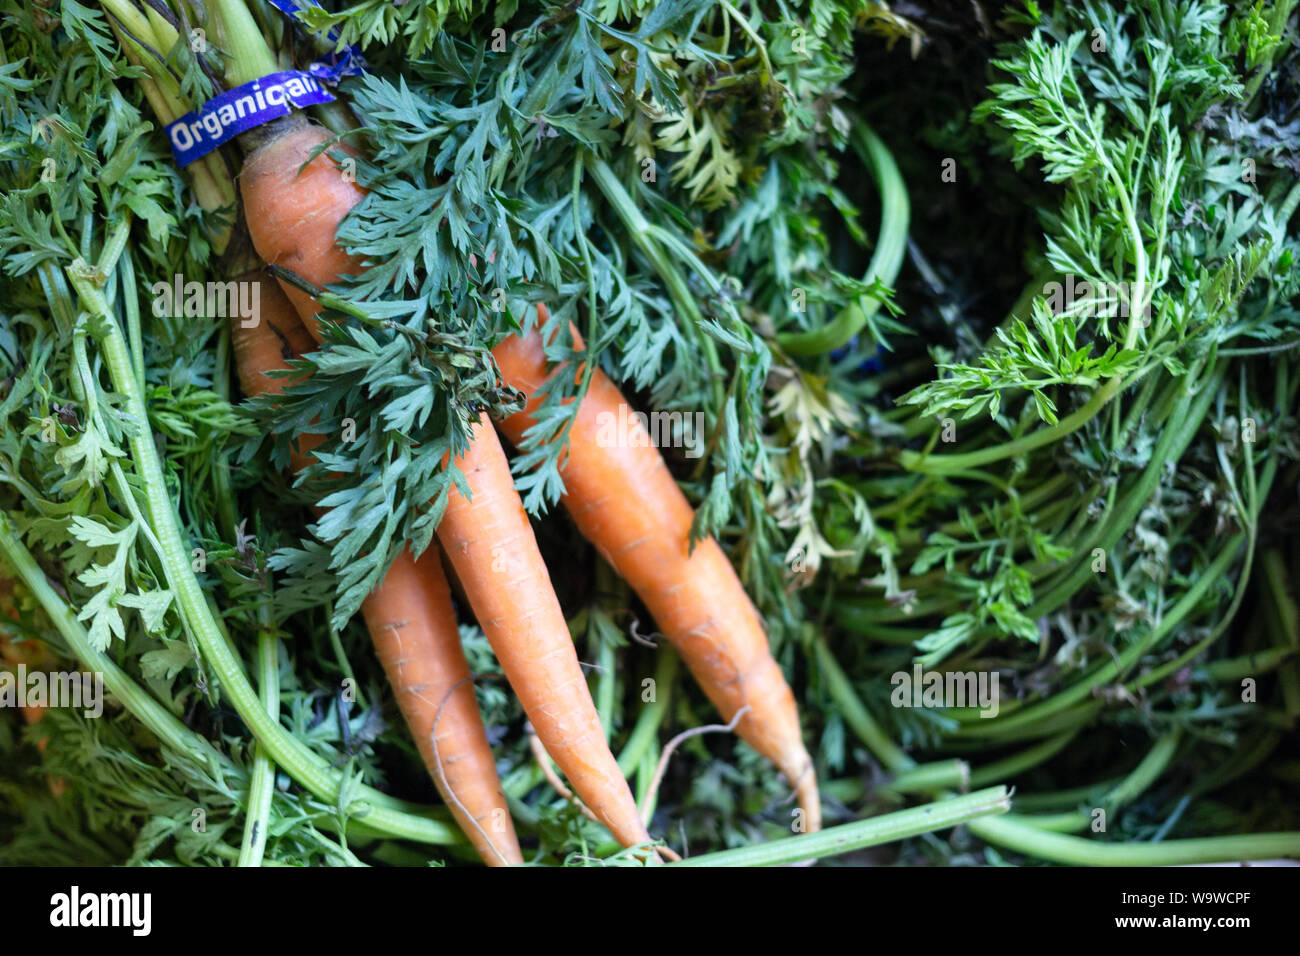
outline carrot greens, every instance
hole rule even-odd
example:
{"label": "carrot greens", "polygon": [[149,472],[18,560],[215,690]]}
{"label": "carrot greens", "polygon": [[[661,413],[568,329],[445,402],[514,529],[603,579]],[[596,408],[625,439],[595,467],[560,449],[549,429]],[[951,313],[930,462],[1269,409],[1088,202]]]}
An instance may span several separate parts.
{"label": "carrot greens", "polygon": [[[1295,0],[1238,5],[1202,0],[885,4],[869,0],[322,1],[288,17],[264,0],[0,0],[0,579],[0,628],[105,681],[104,718],[53,707],[32,727],[0,709],[0,861],[277,865],[475,862],[402,721],[358,610],[405,552],[438,561],[437,531],[470,480],[457,466],[481,420],[506,421],[538,397],[510,462],[517,491],[599,711],[599,728],[650,831],[704,864],[780,864],[898,842],[892,861],[1174,864],[1297,852],[1295,721],[1300,712],[1297,514],[1300,254],[1300,18]],[[734,733],[678,734],[717,724],[717,713],[651,622],[650,607],[560,509],[580,401],[607,378],[642,417],[684,498],[692,548],[713,546],[757,609],[822,788],[823,833],[791,837],[792,787]],[[319,150],[364,192],[335,235],[358,269],[322,287],[290,258],[268,264],[279,282],[322,306],[318,348],[284,353],[283,391],[242,396],[230,330],[244,274],[260,268],[238,172],[252,145],[307,120],[323,128]],[[554,786],[519,704],[468,605],[498,595],[466,571],[473,585],[452,593],[485,732],[526,860],[547,864],[640,864]],[[232,88],[275,72],[312,69],[335,97],[176,167],[165,126]],[[897,702],[896,679],[919,671],[998,678],[999,704]],[[537,327],[550,364],[568,363],[526,396],[502,376],[493,349]],[[366,67],[324,80],[345,51]],[[320,442],[296,474],[290,460],[302,439]],[[606,491],[641,507],[632,481]]]}

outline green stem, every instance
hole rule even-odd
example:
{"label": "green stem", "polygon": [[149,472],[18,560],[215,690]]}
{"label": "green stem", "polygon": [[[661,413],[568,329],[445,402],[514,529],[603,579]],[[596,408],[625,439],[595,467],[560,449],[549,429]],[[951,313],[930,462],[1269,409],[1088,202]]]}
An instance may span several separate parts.
{"label": "green stem", "polygon": [[[229,541],[234,541],[237,533],[238,523],[233,490],[231,484],[229,453],[223,448],[216,453],[212,467],[212,493],[215,499],[219,531]],[[230,374],[229,362],[231,346],[229,323],[222,322],[218,328],[214,378],[213,383],[214,390],[223,400],[230,402],[229,378]],[[132,344],[132,352],[143,361],[143,353]],[[135,301],[133,295],[128,297],[127,302]],[[130,261],[128,256],[124,261],[124,265]],[[143,372],[140,377],[143,388]]]}
{"label": "green stem", "polygon": [[597,661],[598,669],[594,680],[596,689],[594,696],[602,728],[606,741],[610,741],[613,733],[614,713],[616,706],[616,683],[615,668],[617,663],[614,648],[607,643],[600,646],[597,653]]}
{"label": "green stem", "polygon": [[[257,742],[255,746],[254,763],[250,782],[246,821],[238,864],[242,867],[259,867],[262,863],[265,849],[273,795],[276,769],[263,743]],[[277,644],[277,637],[269,628],[262,628],[258,635],[258,655],[260,696],[267,713],[278,720],[280,703]]]}
{"label": "green stem", "polygon": [[[720,0],[719,5],[734,18],[740,28],[757,48],[759,56],[763,64],[766,78],[774,77],[772,66],[769,58],[766,44],[758,33],[753,29],[740,11],[728,0]],[[759,17],[762,23],[762,16],[760,12]]]}
{"label": "green stem", "polygon": [[917,762],[897,747],[870,714],[862,703],[847,676],[840,667],[823,636],[816,639],[816,651],[821,674],[827,685],[827,690],[839,709],[845,721],[874,755],[888,769],[897,773],[917,767]]}
{"label": "green stem", "polygon": [[1058,440],[1072,433],[1092,419],[1121,389],[1123,382],[1113,378],[1096,391],[1084,405],[1054,425],[1038,429],[1017,439],[977,451],[957,454],[928,455],[908,450],[902,451],[898,457],[900,464],[908,470],[929,474],[943,475],[1021,455]]}
{"label": "green stem", "polygon": [[66,602],[56,593],[32,555],[12,528],[7,515],[0,513],[0,551],[6,563],[23,581],[83,667],[102,676],[105,686],[122,705],[165,745],[199,764],[219,768],[227,760],[208,741],[194,733],[143,689],[108,657],[93,646],[86,631]]}
{"label": "green stem", "polygon": [[1203,665],[1199,669],[1200,674],[1210,681],[1222,682],[1239,680],[1245,677],[1254,677],[1274,670],[1297,653],[1289,647],[1274,647],[1262,651],[1254,652],[1234,658],[1217,660]]}
{"label": "green stem", "polygon": [[354,688],[357,707],[363,709],[367,706],[359,683],[356,679],[348,657],[343,647],[339,630],[334,624],[332,601],[326,607],[325,620],[329,641],[336,660],[344,679],[350,682],[350,686]]}
{"label": "green stem", "polygon": [[654,780],[661,754],[657,739],[643,754],[637,776],[637,802],[639,815],[643,822],[648,826],[653,817],[657,803],[658,789],[651,793],[650,786]]}
{"label": "green stem", "polygon": [[955,758],[918,765],[908,770],[903,771],[881,786],[879,789],[901,794],[910,793],[931,793],[936,791],[952,789],[967,790],[971,784],[971,776],[969,764],[963,760]]}
{"label": "green stem", "polygon": [[643,756],[657,738],[659,728],[669,709],[679,661],[678,655],[670,647],[664,646],[659,649],[659,658],[654,676],[655,700],[647,703],[643,706],[631,733],[618,759],[618,764],[625,777],[631,775],[640,765]]}
{"label": "green stem", "polygon": [[121,280],[121,287],[128,332],[136,375],[141,390],[145,389],[145,374],[144,349],[138,297],[135,286],[135,275],[132,257],[128,255],[121,258],[120,265],[122,273]]}
{"label": "green stem", "polygon": [[[1165,462],[1179,460],[1199,429],[1216,391],[1221,375],[1217,368],[1202,383],[1198,393],[1180,426],[1165,428],[1150,461],[1138,480],[1124,492],[1118,511],[1103,524],[1098,525],[1095,532],[1077,546],[1076,551],[1080,556],[1074,570],[1067,573],[1029,608],[1024,613],[1033,620],[1053,611],[1071,597],[1093,573],[1092,568],[1092,552],[1097,546],[1107,553],[1122,536],[1130,531],[1135,520],[1161,480]],[[1112,486],[1112,501],[1115,490]]]}
{"label": "green stem", "polygon": [[279,67],[274,55],[265,41],[255,20],[242,0],[210,0],[210,6],[220,28],[221,38],[226,52],[230,55],[225,74],[226,81],[232,88],[279,71]]}
{"label": "green stem", "polygon": [[[687,328],[703,351],[712,377],[710,384],[715,404],[721,416],[724,403],[724,392],[720,380],[722,368],[713,339],[704,329],[704,318],[684,277],[658,240],[659,231],[647,221],[613,171],[605,161],[589,156],[584,158],[584,168],[589,171],[607,201],[627,229],[632,241],[647,259],[666,287],[673,302],[688,319]],[[721,291],[710,273],[691,255],[691,266],[714,293]],[[679,249],[678,256],[689,254]]]}
{"label": "green stem", "polygon": [[812,834],[805,834],[741,848],[716,852],[686,859],[673,866],[775,866],[846,853],[956,826],[1007,812],[1011,803],[1006,787],[994,787],[963,796],[954,797],[921,806],[831,828]]}
{"label": "green stem", "polygon": [[1043,815],[1027,815],[1020,817],[1023,822],[1040,830],[1063,833],[1080,832],[1088,829],[1091,821],[1090,815],[1075,811]]}
{"label": "green stem", "polygon": [[1165,617],[1141,639],[1124,650],[1117,659],[1108,660],[1085,679],[1036,704],[1023,709],[1005,720],[992,719],[982,724],[965,726],[957,732],[957,736],[972,737],[994,736],[1014,729],[1039,725],[1046,718],[1066,709],[1088,697],[1094,687],[1112,680],[1126,672],[1185,615],[1198,604],[1205,592],[1216,583],[1238,553],[1246,537],[1239,534],[1230,540],[1212,564],[1203,571]]}
{"label": "green stem", "polygon": [[[1243,599],[1250,580],[1250,575],[1255,551],[1254,544],[1257,526],[1257,508],[1256,519],[1251,522],[1245,559],[1242,570],[1238,577],[1238,585],[1232,603],[1227,612],[1209,634],[1178,657],[1140,675],[1125,686],[1131,691],[1157,683],[1198,657],[1218,639],[1233,619]],[[1261,500],[1267,499],[1278,461],[1275,457],[1269,460],[1259,483],[1262,490]]]}
{"label": "green stem", "polygon": [[1109,812],[1113,812],[1122,806],[1135,800],[1151,786],[1167,769],[1175,754],[1181,737],[1181,729],[1175,726],[1173,730],[1159,738],[1147,755],[1122,782],[1106,795],[1102,803]]}
{"label": "green stem", "polygon": [[977,787],[987,786],[1002,781],[1012,779],[1021,773],[1050,759],[1066,747],[1080,729],[1076,727],[1041,742],[1021,752],[972,771],[970,777],[970,786]]}
{"label": "green stem", "polygon": [[1291,857],[1300,857],[1300,832],[1280,832],[1166,841],[1161,843],[1108,843],[1086,838],[1042,831],[1015,814],[1007,814],[1000,817],[987,817],[970,822],[969,831],[984,841],[1034,857],[1064,864],[1086,866],[1167,866]]}
{"label": "green stem", "polygon": [[[882,204],[881,222],[874,253],[863,281],[868,284],[877,280],[891,286],[897,278],[905,256],[910,211],[906,185],[890,153],[881,140],[866,126],[859,124],[854,127],[850,140],[860,156],[870,167],[876,180]],[[859,333],[883,303],[881,298],[864,295],[844,308],[831,323],[820,329],[777,335],[777,342],[787,352],[794,355],[810,355],[832,351],[843,346]]]}
{"label": "green stem", "polygon": [[1122,778],[1110,778],[1070,789],[1027,794],[1015,794],[1013,804],[1016,811],[1031,812],[1042,812],[1090,803],[1094,805],[1100,799],[1099,795],[1105,793],[1122,782]]}

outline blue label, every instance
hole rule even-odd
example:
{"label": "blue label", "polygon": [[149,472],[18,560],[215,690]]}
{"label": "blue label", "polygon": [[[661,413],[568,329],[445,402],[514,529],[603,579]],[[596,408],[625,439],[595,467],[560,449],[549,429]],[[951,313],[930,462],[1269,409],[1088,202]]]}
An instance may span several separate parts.
{"label": "blue label", "polygon": [[364,72],[366,67],[365,61],[355,47],[349,46],[340,51],[327,54],[308,64],[309,71],[320,80],[331,85],[337,85],[343,76],[358,75]]}
{"label": "blue label", "polygon": [[177,166],[184,167],[244,132],[290,113],[292,109],[330,102],[336,98],[312,74],[298,71],[286,71],[272,74],[222,93],[197,110],[183,116],[165,128]]}
{"label": "blue label", "polygon": [[[362,74],[366,68],[366,63],[359,49],[354,46],[346,46],[340,51],[328,53],[311,63],[308,67],[311,73],[323,81],[335,86],[343,76]],[[314,0],[268,0],[268,2],[279,10],[289,19],[302,25],[297,13],[309,7],[320,7]],[[341,36],[336,29],[331,28],[324,34],[324,39],[332,46],[337,47]]]}

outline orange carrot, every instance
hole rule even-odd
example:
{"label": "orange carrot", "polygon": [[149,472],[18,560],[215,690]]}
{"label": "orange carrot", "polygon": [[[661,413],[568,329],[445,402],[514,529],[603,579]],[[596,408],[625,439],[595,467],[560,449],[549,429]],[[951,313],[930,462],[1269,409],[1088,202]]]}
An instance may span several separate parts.
{"label": "orange carrot", "polygon": [[470,449],[457,462],[474,494],[471,502],[453,486],[438,534],[483,629],[541,742],[586,804],[625,847],[650,841],[626,782],[608,746],[564,618],[497,435],[485,415],[474,427]]}
{"label": "orange carrot", "polygon": [[[600,441],[601,420],[640,422],[629,414],[618,415],[627,400],[609,378],[598,368],[576,413],[561,471],[567,490],[563,502],[581,532],[634,589],[725,720],[730,721],[741,706],[750,706],[737,725],[737,733],[759,752],[774,762],[796,789],[808,833],[819,828],[822,815],[813,763],[803,745],[795,699],[770,651],[762,622],[722,549],[712,537],[687,547],[694,513],[647,433],[636,441]],[[498,424],[504,434],[518,447],[541,399],[535,395],[548,376],[541,335],[535,331],[525,337],[510,336],[493,351],[505,381],[531,397],[525,409]],[[547,315],[544,305],[538,307],[542,321]]]}
{"label": "orange carrot", "polygon": [[398,705],[442,796],[481,858],[490,865],[521,865],[523,859],[480,716],[468,666],[462,650],[449,589],[435,548],[431,547],[416,561],[405,551],[393,563],[381,585],[362,603],[362,612],[384,671],[396,694]]}
{"label": "orange carrot", "polygon": [[[478,709],[448,587],[436,552],[432,547],[417,561],[406,551],[397,557],[381,585],[362,603],[362,612],[380,660],[407,725],[438,790],[482,859],[490,865],[521,864],[523,859]],[[261,290],[261,322],[249,329],[234,321],[231,329],[240,378],[246,390],[278,393],[289,379],[267,376],[267,372],[286,367],[286,360],[313,344],[291,304],[274,283],[265,282]],[[305,436],[293,458],[295,471],[305,465],[321,436]]]}
{"label": "orange carrot", "polygon": [[251,396],[264,393],[279,394],[292,379],[265,374],[270,371],[285,369],[289,360],[315,348],[315,343],[275,281],[262,269],[239,276],[238,283],[255,282],[259,284],[259,311],[251,328],[246,328],[241,319],[232,319],[232,347],[241,388],[245,395]]}
{"label": "orange carrot", "polygon": [[[469,452],[458,462],[472,491],[472,504],[453,489],[439,535],[486,636],[544,746],[587,805],[625,847],[650,841],[631,793],[607,745],[564,618],[495,432],[481,419]],[[282,265],[319,286],[333,282],[346,273],[358,274],[363,266],[335,245],[338,223],[366,192],[345,178],[329,156],[321,154],[299,173],[313,148],[328,140],[329,133],[317,127],[297,126],[262,144],[246,158],[240,186],[254,247],[267,262]],[[297,290],[287,290],[309,331],[320,340],[316,302]]]}
{"label": "orange carrot", "polygon": [[[298,173],[311,151],[329,139],[330,134],[320,127],[308,124],[290,127],[282,136],[265,143],[246,157],[239,181],[249,230],[255,248],[267,263],[284,267],[319,286],[327,285],[347,274],[359,274],[363,268],[360,261],[344,252],[335,242],[335,232],[343,216],[366,195],[365,190],[345,177],[331,158],[323,153]],[[310,296],[288,283],[281,283],[303,323],[318,342],[322,339],[316,318],[319,308]]]}

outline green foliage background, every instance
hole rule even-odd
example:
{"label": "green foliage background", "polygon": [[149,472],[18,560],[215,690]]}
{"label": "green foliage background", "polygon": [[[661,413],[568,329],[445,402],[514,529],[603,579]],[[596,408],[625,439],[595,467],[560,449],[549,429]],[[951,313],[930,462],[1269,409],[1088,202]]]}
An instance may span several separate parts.
{"label": "green foliage background", "polygon": [[[741,571],[798,697],[834,824],[926,798],[914,765],[958,768],[944,786],[1017,783],[1016,811],[1045,830],[1086,832],[1091,807],[1112,812],[1098,844],[1294,829],[1300,621],[1293,596],[1296,465],[1296,110],[1300,81],[1293,3],[1236,8],[1197,0],[1043,5],[910,4],[905,18],[878,3],[576,2],[568,4],[328,3],[307,21],[364,47],[372,72],[341,85],[361,128],[340,133],[364,152],[357,176],[371,191],[338,233],[372,268],[333,289],[336,325],[281,404],[238,402],[223,319],[148,315],[153,281],[227,276],[211,238],[224,219],[194,204],[98,5],[0,3],[0,497],[5,524],[52,584],[46,599],[17,588],[14,634],[73,657],[49,616],[65,601],[89,639],[190,735],[163,740],[118,705],[100,722],[54,711],[34,729],[0,713],[0,861],[222,864],[237,860],[254,763],[252,737],[205,664],[152,536],[132,417],[103,353],[103,324],[72,277],[103,283],[106,308],[126,330],[170,500],[205,564],[194,573],[247,672],[274,641],[282,727],[345,781],[423,803],[433,793],[353,612],[402,546],[427,547],[453,474],[438,466],[480,409],[508,414],[519,397],[498,384],[487,351],[549,305],[556,360],[597,360],[641,408],[705,413],[708,454],[669,462],[698,510],[697,532],[717,534]],[[715,718],[666,650],[642,646],[646,614],[555,509],[568,398],[584,384],[559,375],[515,468],[579,648],[612,739],[642,799],[667,736]],[[652,831],[695,853],[788,835],[790,794],[762,759],[725,734],[682,745],[657,796]],[[614,854],[603,834],[547,789],[527,750],[522,717],[478,629],[462,632],[514,815],[539,861],[583,863]],[[354,806],[315,798],[280,774],[268,819],[267,861],[290,864],[467,862],[469,851],[344,830]],[[923,666],[999,672],[1005,697],[1000,717],[890,707],[891,673]],[[1045,306],[1043,284],[1066,274],[1132,290],[1152,321]],[[895,278],[868,271],[901,196],[869,154],[868,128],[900,167],[912,216],[906,264]],[[966,831],[912,840],[884,860],[966,864],[1005,860]],[[162,54],[197,100],[213,91],[202,62],[183,44]],[[288,443],[308,430],[325,435],[319,464],[288,486]],[[252,7],[268,37],[303,60],[312,47],[268,6]],[[855,334],[832,344],[826,333],[847,320]],[[653,675],[660,695],[647,707],[640,686]],[[1258,681],[1256,702],[1241,701],[1241,679]],[[350,703],[337,690],[351,676],[362,693]],[[116,249],[115,269],[86,267]]]}

